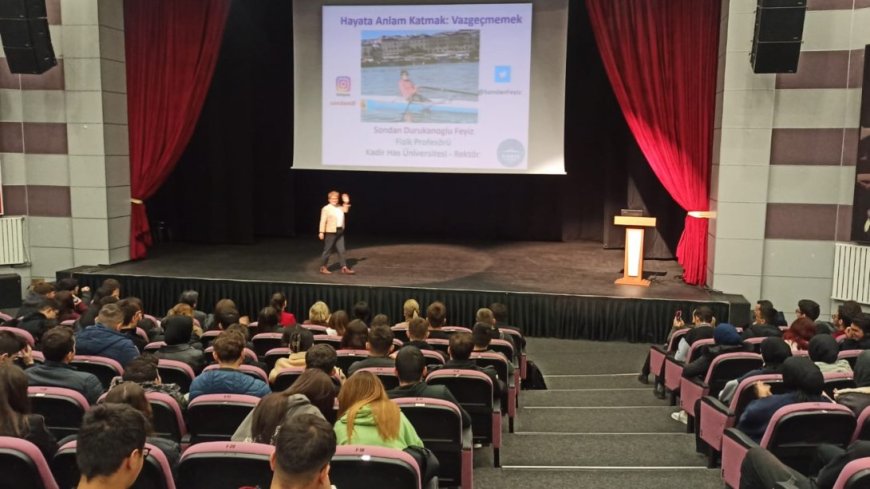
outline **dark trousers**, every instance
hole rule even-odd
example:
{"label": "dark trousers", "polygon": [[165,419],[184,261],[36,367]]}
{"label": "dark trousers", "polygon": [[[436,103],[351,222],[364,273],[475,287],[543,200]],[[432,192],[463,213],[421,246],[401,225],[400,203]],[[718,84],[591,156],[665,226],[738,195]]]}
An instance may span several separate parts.
{"label": "dark trousers", "polygon": [[769,451],[759,447],[755,447],[749,450],[741,466],[741,474],[740,489],[767,489],[771,488],[806,489],[815,489],[819,487],[832,487],[837,475],[843,468],[835,464],[829,465],[836,460],[840,460],[844,466],[848,459],[844,460],[845,452],[842,448],[831,445],[822,445],[817,448],[815,458],[808,468],[808,472],[812,474],[819,473],[818,484],[814,481],[782,463]]}
{"label": "dark trousers", "polygon": [[344,228],[337,228],[336,233],[324,233],[324,249],[322,255],[322,265],[326,266],[329,260],[330,255],[335,251],[338,254],[341,267],[346,267],[345,253],[344,232]]}

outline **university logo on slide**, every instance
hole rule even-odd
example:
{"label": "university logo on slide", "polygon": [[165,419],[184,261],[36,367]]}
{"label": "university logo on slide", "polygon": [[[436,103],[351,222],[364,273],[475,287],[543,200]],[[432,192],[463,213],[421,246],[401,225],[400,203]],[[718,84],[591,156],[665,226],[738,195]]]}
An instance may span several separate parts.
{"label": "university logo on slide", "polygon": [[351,91],[351,78],[348,76],[337,76],[336,79],[336,94],[349,94]]}
{"label": "university logo on slide", "polygon": [[495,83],[511,83],[511,66],[501,65],[503,66],[495,66],[494,79]]}

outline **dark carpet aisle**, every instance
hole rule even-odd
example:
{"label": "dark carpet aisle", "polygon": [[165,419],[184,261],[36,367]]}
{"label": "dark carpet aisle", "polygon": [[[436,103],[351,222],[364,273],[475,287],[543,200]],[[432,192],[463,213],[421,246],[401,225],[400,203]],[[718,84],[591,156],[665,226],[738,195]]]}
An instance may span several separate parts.
{"label": "dark carpet aisle", "polygon": [[698,489],[722,487],[719,471],[705,468],[705,459],[694,451],[694,436],[685,433],[685,426],[671,419],[669,415],[677,409],[653,396],[651,387],[640,384],[635,378],[649,346],[637,344],[529,338],[527,348],[528,356],[544,371],[549,391],[522,391],[514,434],[507,433],[506,420],[501,453],[502,469],[492,468],[491,449],[485,447],[475,454],[475,489],[552,488],[586,487],[600,489],[634,487],[648,489],[687,487]]}

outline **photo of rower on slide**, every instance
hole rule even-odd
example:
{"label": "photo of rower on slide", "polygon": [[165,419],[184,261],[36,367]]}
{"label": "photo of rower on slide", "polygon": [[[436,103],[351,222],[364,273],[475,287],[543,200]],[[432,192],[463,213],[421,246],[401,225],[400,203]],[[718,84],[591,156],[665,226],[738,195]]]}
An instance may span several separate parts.
{"label": "photo of rower on slide", "polygon": [[430,100],[419,93],[415,84],[410,78],[410,76],[407,70],[401,70],[400,77],[398,84],[399,90],[403,98],[410,103],[413,102],[430,102]]}

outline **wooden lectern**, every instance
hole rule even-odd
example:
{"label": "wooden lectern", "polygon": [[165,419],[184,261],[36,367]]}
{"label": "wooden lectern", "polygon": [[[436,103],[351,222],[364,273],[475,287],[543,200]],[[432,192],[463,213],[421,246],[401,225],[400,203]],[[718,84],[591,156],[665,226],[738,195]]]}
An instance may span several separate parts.
{"label": "wooden lectern", "polygon": [[655,227],[657,220],[653,217],[645,217],[623,216],[614,216],[614,225],[621,226],[625,226],[625,245],[624,268],[624,276],[616,280],[614,284],[625,285],[636,285],[649,287],[651,281],[643,279],[643,264],[644,236],[646,227]]}

